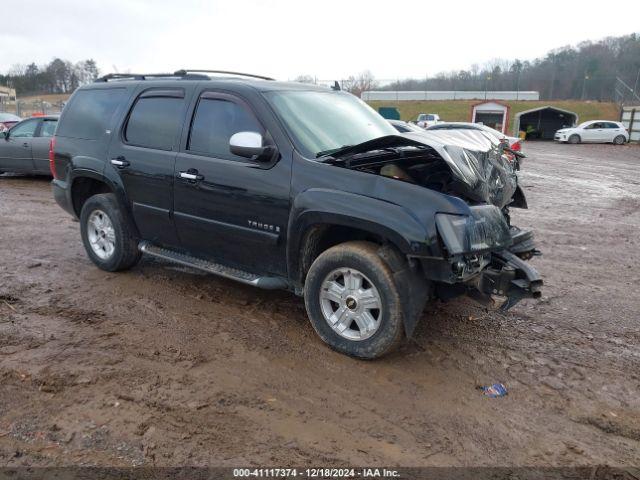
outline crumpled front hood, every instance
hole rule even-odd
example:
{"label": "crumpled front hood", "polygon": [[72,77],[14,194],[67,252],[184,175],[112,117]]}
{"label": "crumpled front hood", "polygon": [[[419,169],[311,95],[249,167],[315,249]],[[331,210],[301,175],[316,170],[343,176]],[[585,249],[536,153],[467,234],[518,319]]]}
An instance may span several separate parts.
{"label": "crumpled front hood", "polygon": [[462,196],[479,203],[493,204],[501,208],[510,203],[517,186],[517,179],[514,166],[502,153],[498,139],[476,130],[443,130],[441,131],[426,131],[422,133],[409,133],[384,136],[356,145],[344,148],[327,156],[325,161],[338,159],[348,161],[348,158],[366,152],[407,147],[430,148],[442,158],[449,168],[453,176],[455,191]]}
{"label": "crumpled front hood", "polygon": [[517,177],[515,167],[502,152],[497,141],[481,132],[472,130],[444,130],[421,133],[408,133],[403,136],[433,148],[443,159],[449,167],[458,185],[461,194],[476,201],[495,205],[501,208],[510,203],[517,187]]}

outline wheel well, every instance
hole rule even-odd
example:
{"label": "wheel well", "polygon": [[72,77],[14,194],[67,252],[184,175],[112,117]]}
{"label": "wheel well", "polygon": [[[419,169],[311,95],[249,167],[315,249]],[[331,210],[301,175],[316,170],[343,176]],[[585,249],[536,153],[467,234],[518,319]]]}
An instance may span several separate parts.
{"label": "wheel well", "polygon": [[112,193],[112,189],[105,183],[97,179],[86,177],[82,177],[74,180],[72,187],[71,193],[74,211],[79,218],[80,213],[84,204],[91,196],[102,193]]}
{"label": "wheel well", "polygon": [[348,241],[359,240],[369,241],[381,245],[388,242],[380,236],[367,231],[347,226],[324,224],[318,224],[310,227],[305,233],[302,240],[301,245],[298,271],[300,283],[303,284],[308,271],[312,264],[319,255],[326,250],[334,246]]}

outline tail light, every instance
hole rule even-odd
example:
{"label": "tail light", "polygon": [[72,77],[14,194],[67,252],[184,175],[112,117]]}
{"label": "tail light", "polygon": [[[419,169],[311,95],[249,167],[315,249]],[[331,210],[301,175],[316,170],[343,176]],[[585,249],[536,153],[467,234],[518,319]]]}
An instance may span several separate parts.
{"label": "tail light", "polygon": [[49,163],[50,171],[54,179],[58,179],[55,163],[55,150],[56,140],[55,136],[51,138],[49,146]]}
{"label": "tail light", "polygon": [[517,141],[509,148],[514,151],[521,151],[521,143],[518,141]]}

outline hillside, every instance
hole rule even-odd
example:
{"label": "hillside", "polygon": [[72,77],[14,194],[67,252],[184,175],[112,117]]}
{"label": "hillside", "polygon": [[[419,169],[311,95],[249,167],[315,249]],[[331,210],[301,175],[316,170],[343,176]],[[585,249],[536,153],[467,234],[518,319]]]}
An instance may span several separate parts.
{"label": "hillside", "polygon": [[[398,108],[402,120],[416,120],[418,113],[437,113],[444,121],[470,121],[472,105],[478,103],[478,101],[449,100],[451,101],[367,101],[376,110],[381,106]],[[511,106],[511,123],[516,113],[542,106],[550,105],[574,112],[579,116],[579,122],[595,119],[614,120],[620,120],[620,109],[614,102],[589,102],[566,100],[568,101],[514,101],[504,102]],[[508,128],[509,133],[513,130],[513,123]]]}

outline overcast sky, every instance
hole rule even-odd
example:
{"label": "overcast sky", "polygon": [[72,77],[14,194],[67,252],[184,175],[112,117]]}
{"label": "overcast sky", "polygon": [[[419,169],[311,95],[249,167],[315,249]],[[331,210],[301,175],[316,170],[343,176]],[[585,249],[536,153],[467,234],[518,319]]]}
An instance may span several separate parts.
{"label": "overcast sky", "polygon": [[539,0],[532,2],[478,0],[474,1],[420,1],[280,0],[263,1],[243,0],[8,0],[2,3],[2,20],[0,28],[0,71],[5,72],[15,63],[47,63],[55,56],[74,61],[95,58],[102,73],[171,71],[181,68],[203,68],[235,70],[265,74],[285,80],[305,73],[324,79],[338,79],[368,69],[379,79],[422,77],[440,72],[468,68],[474,63],[482,64],[496,58],[532,59],[554,48],[587,40],[640,31],[640,0],[619,0],[612,2]]}

